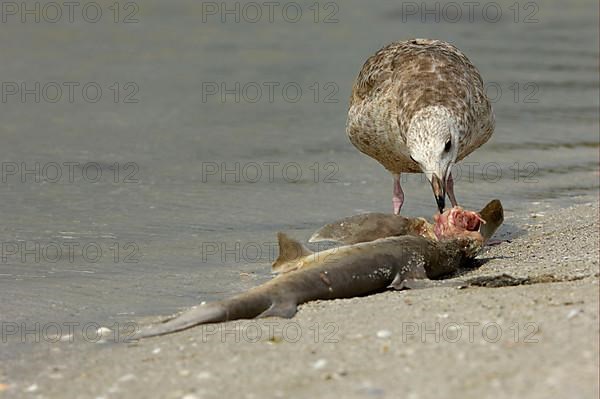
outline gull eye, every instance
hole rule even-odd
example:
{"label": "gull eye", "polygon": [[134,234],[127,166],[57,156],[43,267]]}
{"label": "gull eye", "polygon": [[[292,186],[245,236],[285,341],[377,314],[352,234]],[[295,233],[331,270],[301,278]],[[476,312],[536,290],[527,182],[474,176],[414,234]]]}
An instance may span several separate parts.
{"label": "gull eye", "polygon": [[444,150],[445,152],[449,152],[451,148],[451,142],[452,141],[448,140],[445,145]]}

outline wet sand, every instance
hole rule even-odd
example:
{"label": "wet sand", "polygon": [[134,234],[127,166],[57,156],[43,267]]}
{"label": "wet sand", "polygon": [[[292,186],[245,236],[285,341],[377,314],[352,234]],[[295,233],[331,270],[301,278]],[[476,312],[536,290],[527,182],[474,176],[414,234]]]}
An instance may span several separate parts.
{"label": "wet sand", "polygon": [[599,340],[598,307],[598,268],[599,248],[598,201],[594,199],[588,203],[557,210],[550,207],[527,214],[509,215],[498,237],[511,240],[489,248],[480,256],[480,267],[458,278],[506,274],[537,279],[537,284],[495,288],[441,288],[385,293],[354,299],[315,302],[303,305],[292,320],[271,319],[233,322],[188,330],[180,333],[133,343],[89,343],[75,337],[72,342],[42,343],[26,346],[30,354],[0,365],[0,390],[7,397],[81,397],[246,398],[395,398],[400,394],[407,398],[443,397],[451,398],[521,397],[536,398],[559,397],[594,398],[598,396]]}

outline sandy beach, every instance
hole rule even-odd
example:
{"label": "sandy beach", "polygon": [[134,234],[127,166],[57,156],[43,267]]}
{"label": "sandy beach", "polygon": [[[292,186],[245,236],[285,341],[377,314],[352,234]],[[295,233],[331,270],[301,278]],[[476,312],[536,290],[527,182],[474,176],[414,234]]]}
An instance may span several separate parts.
{"label": "sandy beach", "polygon": [[[480,258],[480,266],[457,278],[507,274],[516,277],[528,277],[531,284],[496,288],[440,288],[384,293],[355,299],[313,302],[302,306],[295,318],[286,320],[272,318],[259,321],[242,321],[199,327],[176,334],[126,344],[126,332],[115,342],[114,335],[95,343],[74,337],[54,343],[46,341],[27,345],[28,355],[0,365],[0,394],[5,397],[78,398],[162,397],[167,398],[381,398],[430,398],[443,396],[447,398],[554,397],[593,398],[598,396],[599,340],[598,307],[598,266],[599,250],[598,201],[556,210],[551,207],[518,217],[509,215],[497,238],[510,241],[487,248]],[[134,320],[144,324],[151,320]]]}
{"label": "sandy beach", "polygon": [[[590,0],[564,1],[423,2],[298,0],[281,2],[162,0],[125,1],[95,0],[91,2],[9,1],[0,6],[1,51],[0,160],[0,398],[366,398],[597,398],[599,394],[598,224],[600,100],[598,3]],[[496,128],[490,140],[452,168],[458,202],[467,209],[480,209],[494,197],[502,201],[506,219],[496,237],[504,242],[485,249],[474,267],[453,279],[485,278],[499,287],[439,288],[385,293],[352,299],[303,304],[293,319],[250,320],[212,325],[142,342],[127,342],[133,331],[204,301],[221,300],[268,281],[276,254],[277,231],[304,242],[323,224],[365,212],[392,212],[393,177],[380,163],[356,149],[345,131],[353,83],[367,58],[389,43],[416,38],[444,40],[460,49],[478,70],[495,114]],[[424,174],[402,174],[403,216],[430,218],[437,208],[431,185]],[[381,126],[395,126],[396,110],[382,113]],[[472,91],[447,90],[456,94],[471,103]],[[423,65],[424,76],[444,75]],[[524,284],[508,286],[507,275]],[[439,103],[453,103],[443,92]]]}

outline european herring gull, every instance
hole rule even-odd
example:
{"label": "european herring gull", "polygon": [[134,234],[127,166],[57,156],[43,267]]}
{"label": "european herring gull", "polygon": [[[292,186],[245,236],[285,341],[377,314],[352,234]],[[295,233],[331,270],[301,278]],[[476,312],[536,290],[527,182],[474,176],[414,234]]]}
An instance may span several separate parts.
{"label": "european herring gull", "polygon": [[405,199],[400,180],[401,173],[424,173],[430,182],[440,213],[444,210],[446,192],[453,206],[458,205],[453,190],[452,166],[486,142],[492,135],[494,128],[494,115],[478,70],[460,50],[447,42],[425,39],[414,39],[393,43],[381,49],[366,61],[353,86],[346,128],[350,141],[361,151],[381,163],[394,177],[393,211],[398,215]]}

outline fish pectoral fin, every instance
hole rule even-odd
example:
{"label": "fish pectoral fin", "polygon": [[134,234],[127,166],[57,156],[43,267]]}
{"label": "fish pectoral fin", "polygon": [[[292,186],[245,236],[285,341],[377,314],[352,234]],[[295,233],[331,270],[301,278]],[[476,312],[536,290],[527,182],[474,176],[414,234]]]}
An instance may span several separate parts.
{"label": "fish pectoral fin", "polygon": [[392,282],[388,287],[398,290],[407,289],[417,289],[410,286],[410,282],[415,281],[422,281],[420,280],[428,281],[427,274],[425,269],[423,265],[419,264],[411,267],[408,271],[402,272],[398,272]]}
{"label": "fish pectoral fin", "polygon": [[285,302],[278,302],[274,303],[265,311],[256,317],[259,318],[271,317],[292,318],[296,314],[297,310],[297,303],[290,301]]}
{"label": "fish pectoral fin", "polygon": [[290,262],[314,253],[298,241],[291,238],[284,233],[280,232],[277,235],[278,239],[279,253],[278,257],[272,265],[272,271],[276,272],[285,271],[286,269],[285,265]]}

